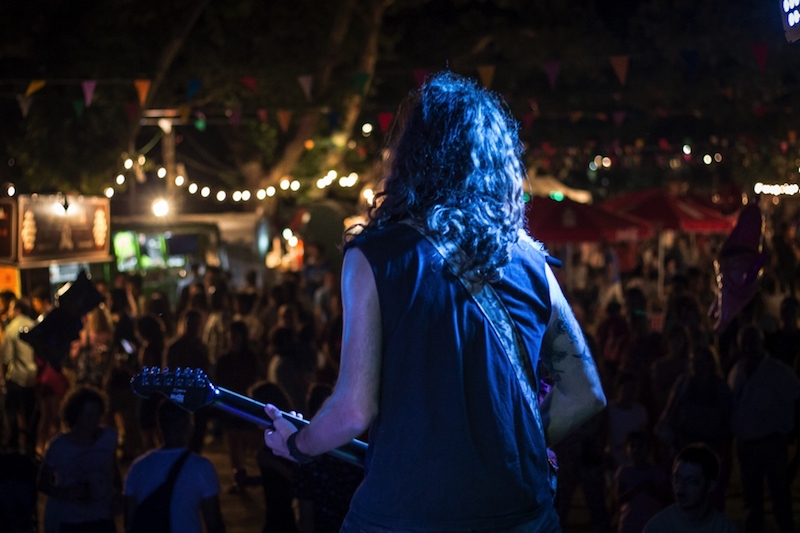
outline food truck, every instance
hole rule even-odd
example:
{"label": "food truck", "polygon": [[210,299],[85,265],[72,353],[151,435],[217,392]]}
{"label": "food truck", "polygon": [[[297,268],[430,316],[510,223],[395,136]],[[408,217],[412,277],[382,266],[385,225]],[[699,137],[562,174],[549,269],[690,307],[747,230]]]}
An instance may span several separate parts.
{"label": "food truck", "polygon": [[112,257],[110,253],[110,201],[104,197],[56,194],[50,195],[33,194],[16,196],[0,199],[0,290],[12,290],[16,295],[26,294],[36,286],[49,285],[52,293],[65,282],[74,281],[81,269],[92,275],[107,275]]}

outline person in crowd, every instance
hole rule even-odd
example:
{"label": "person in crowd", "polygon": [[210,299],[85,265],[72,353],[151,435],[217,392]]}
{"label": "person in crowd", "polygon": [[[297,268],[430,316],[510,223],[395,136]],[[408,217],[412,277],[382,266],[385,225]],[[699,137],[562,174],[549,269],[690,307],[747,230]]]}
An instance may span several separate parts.
{"label": "person in crowd", "polygon": [[156,317],[160,320],[164,328],[166,338],[171,338],[175,336],[176,332],[176,325],[174,315],[171,310],[170,302],[166,293],[161,290],[156,290],[151,293],[147,299],[143,314]]}
{"label": "person in crowd", "polygon": [[[349,508],[352,497],[364,477],[364,470],[358,467],[329,456],[323,456],[319,460],[306,464],[297,465],[294,469],[292,479],[293,492],[298,501],[299,515],[299,528],[301,533],[338,533]],[[313,417],[332,392],[332,387],[322,384],[314,384],[309,388],[308,399],[309,417]]]}
{"label": "person in crowd", "polygon": [[666,357],[654,360],[651,366],[651,378],[654,407],[657,413],[662,413],[667,403],[672,388],[678,377],[687,371],[692,344],[688,330],[684,325],[675,324],[665,335],[666,348]]}
{"label": "person in crowd", "polygon": [[[209,367],[208,349],[201,339],[202,327],[202,316],[198,311],[190,310],[185,313],[183,320],[182,334],[168,346],[166,358],[166,366],[173,370],[180,368],[187,368],[198,369],[208,373]],[[194,431],[189,442],[189,449],[195,453],[200,453],[203,447],[209,418],[209,407],[202,407],[194,413]]]}
{"label": "person in crowd", "polygon": [[117,432],[113,429],[102,425],[103,416],[107,406],[104,394],[97,388],[81,386],[73,389],[64,400],[62,415],[67,430],[57,436],[48,444],[38,477],[38,489],[47,496],[44,513],[44,532],[50,533],[116,533],[114,518],[121,510],[121,477],[116,457],[117,443]]}
{"label": "person in crowd", "polygon": [[228,339],[228,333],[231,321],[231,315],[229,305],[229,300],[227,291],[219,287],[214,287],[210,297],[210,310],[203,327],[202,339],[208,350],[209,362],[209,370],[214,377],[218,359],[229,350]]}
{"label": "person in crowd", "polygon": [[7,322],[4,328],[0,357],[0,387],[5,397],[5,416],[9,428],[7,446],[13,454],[22,450],[30,457],[35,456],[37,428],[35,417],[37,400],[35,388],[38,370],[32,346],[20,338],[20,328],[33,328],[35,322],[25,311],[25,304],[11,293],[5,293],[0,296],[4,301],[3,306],[6,311]]}
{"label": "person in crowd", "polygon": [[[187,446],[193,432],[191,414],[172,402],[164,401],[159,406],[157,416],[159,427],[164,438],[164,446],[147,452],[132,463],[125,478],[124,487],[124,518],[126,531],[167,531],[193,533],[223,533],[225,529],[219,498],[220,487],[216,470],[209,459],[190,451]],[[168,479],[172,469],[180,460],[179,469],[171,480]],[[172,480],[171,487],[163,485]]]}
{"label": "person in crowd", "polygon": [[[391,168],[362,232],[347,243],[344,257],[342,289],[345,317],[340,375],[333,394],[307,426],[298,432],[273,405],[265,409],[277,429],[265,433],[265,442],[277,454],[303,463],[370,430],[369,465],[342,527],[344,533],[394,530],[559,531],[558,518],[553,503],[547,445],[556,443],[603,408],[605,401],[596,369],[576,321],[540,246],[522,232],[524,209],[522,194],[523,171],[515,126],[497,98],[473,82],[447,72],[433,77],[409,99],[402,130],[393,147]],[[542,359],[556,384],[538,410],[534,378],[518,374],[488,320],[469,293],[490,286],[505,306],[534,364]],[[463,278],[454,276],[444,260]]]}
{"label": "person in crowd", "polygon": [[721,471],[713,496],[713,503],[717,509],[724,510],[725,495],[730,474],[731,432],[730,421],[732,405],[731,393],[722,375],[720,361],[713,346],[695,346],[691,351],[687,372],[680,376],[672,388],[669,398],[656,426],[656,433],[663,442],[667,451],[665,457],[669,465],[676,453],[691,443],[702,443],[710,447],[721,459]]}
{"label": "person in crowd", "polygon": [[789,296],[784,298],[780,305],[780,328],[772,334],[766,337],[766,347],[769,354],[778,360],[782,361],[788,365],[791,369],[796,369],[799,362],[798,354],[800,354],[800,327],[798,327],[798,320],[800,317],[800,303],[795,297]]}
{"label": "person in crowd", "polygon": [[[230,327],[230,351],[219,359],[217,368],[216,385],[246,396],[248,391],[259,379],[260,375],[258,362],[256,356],[249,348],[248,330],[246,324],[241,321],[234,321]],[[231,488],[231,492],[239,492],[242,488],[235,482],[238,472],[244,468],[244,460],[251,445],[255,427],[249,422],[235,416],[226,414],[221,420],[232,469],[234,473],[234,484]]]}
{"label": "person in crowd", "polygon": [[305,245],[303,257],[302,279],[306,296],[309,301],[313,301],[314,295],[317,289],[322,286],[324,282],[325,274],[331,270],[325,255],[324,245],[316,242],[311,242]]}
{"label": "person in crowd", "polygon": [[553,447],[558,463],[558,480],[555,504],[562,527],[567,526],[569,513],[572,505],[575,489],[580,487],[583,493],[593,495],[585,501],[593,530],[599,533],[612,532],[611,519],[606,502],[606,464],[605,443],[608,437],[608,421],[605,413],[600,413],[593,417]]}
{"label": "person in crowd", "polygon": [[111,348],[111,364],[105,384],[109,400],[109,419],[123,435],[123,460],[130,461],[137,455],[141,444],[139,431],[136,422],[137,418],[136,411],[137,400],[130,388],[130,380],[138,370],[138,344],[135,331],[135,319],[131,313],[128,295],[125,289],[116,288],[111,291],[111,309],[114,331]]}
{"label": "person in crowd", "polygon": [[99,388],[103,388],[112,363],[113,324],[108,314],[101,307],[92,310],[84,316],[84,326],[71,348],[70,364],[73,372],[74,385],[89,385]]}
{"label": "person in crowd", "polygon": [[608,404],[607,413],[609,426],[608,441],[608,452],[612,461],[612,472],[627,462],[626,441],[628,434],[633,431],[646,431],[648,426],[648,416],[644,405],[638,401],[638,382],[635,374],[623,371],[618,376],[615,389],[616,393],[615,399]]}
{"label": "person in crowd", "polygon": [[203,280],[203,276],[201,272],[201,264],[197,262],[192,262],[190,266],[189,271],[186,276],[179,281],[176,292],[176,299],[177,303],[175,311],[177,316],[179,316],[187,309],[190,299],[190,292],[193,285],[199,284],[202,286]]}
{"label": "person in crowd", "polygon": [[619,507],[618,533],[640,533],[649,520],[671,502],[668,479],[663,469],[653,463],[649,453],[651,448],[648,433],[641,431],[633,431],[626,437],[626,447],[628,462],[620,466],[614,474],[616,501]]}
{"label": "person in crowd", "polygon": [[672,487],[675,503],[657,514],[645,525],[643,533],[737,533],[737,529],[733,522],[721,512],[715,509],[712,503],[712,496],[719,472],[719,463],[716,454],[706,446],[701,444],[686,447],[676,456],[672,472]]}
{"label": "person in crowd", "polygon": [[728,384],[732,392],[732,430],[735,438],[745,507],[747,511],[745,533],[764,532],[765,515],[764,504],[764,479],[768,484],[775,520],[779,533],[795,532],[790,485],[788,481],[788,452],[790,441],[790,434],[795,427],[797,413],[796,404],[800,396],[800,380],[789,367],[765,352],[763,333],[755,325],[747,325],[739,332],[738,343],[741,356],[729,373]]}
{"label": "person in crowd", "polygon": [[[241,292],[235,295],[234,304],[234,313],[231,321],[241,321],[246,325],[248,337],[249,347],[260,359],[263,354],[264,346],[264,326],[255,312],[255,307],[257,296],[255,293]],[[266,368],[264,368],[261,374],[266,374]]]}
{"label": "person in crowd", "polygon": [[[137,332],[139,343],[139,368],[155,368],[160,369],[164,367],[165,345],[165,328],[163,323],[157,316],[148,314],[137,319]],[[157,426],[156,415],[159,403],[163,398],[159,395],[151,395],[148,399],[137,398],[138,406],[138,420],[142,438],[142,445],[144,450],[149,450],[158,446],[160,439]]]}
{"label": "person in crowd", "polygon": [[620,302],[612,301],[605,308],[605,316],[600,322],[597,328],[595,337],[598,348],[600,354],[598,364],[604,384],[604,390],[612,391],[622,359],[627,350],[630,339],[630,327],[622,313],[622,306]]}
{"label": "person in crowd", "polygon": [[269,335],[269,348],[271,356],[268,373],[268,379],[282,388],[289,398],[293,409],[299,412],[304,412],[307,391],[314,376],[317,356],[316,351],[307,343],[308,335],[302,336],[303,326],[299,320],[296,307],[291,305],[284,305],[279,309],[278,322]]}
{"label": "person in crowd", "polygon": [[774,270],[777,276],[781,292],[793,297],[795,296],[797,269],[800,252],[796,244],[794,227],[785,221],[781,221],[777,226],[772,239],[773,262]]}

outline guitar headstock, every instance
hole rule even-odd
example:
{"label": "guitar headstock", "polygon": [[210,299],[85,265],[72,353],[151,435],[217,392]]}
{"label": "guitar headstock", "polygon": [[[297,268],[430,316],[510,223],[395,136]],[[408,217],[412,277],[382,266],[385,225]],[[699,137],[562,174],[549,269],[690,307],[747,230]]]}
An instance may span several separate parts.
{"label": "guitar headstock", "polygon": [[215,389],[205,373],[201,369],[183,368],[178,368],[174,371],[170,371],[168,367],[163,370],[156,367],[144,367],[141,372],[135,375],[131,380],[131,386],[134,393],[141,397],[148,398],[152,395],[157,393],[162,395],[177,405],[188,411],[192,412],[212,402]]}

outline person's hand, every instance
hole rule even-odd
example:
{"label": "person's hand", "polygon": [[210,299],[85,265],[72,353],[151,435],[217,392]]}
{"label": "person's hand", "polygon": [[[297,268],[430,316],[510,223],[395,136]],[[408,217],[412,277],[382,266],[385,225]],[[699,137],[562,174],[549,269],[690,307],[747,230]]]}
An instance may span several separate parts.
{"label": "person's hand", "polygon": [[[264,434],[265,444],[272,450],[274,454],[287,459],[294,460],[291,456],[287,447],[286,441],[291,434],[298,430],[294,425],[283,418],[280,410],[272,404],[265,405],[265,412],[272,421],[275,428],[266,430]],[[292,414],[301,417],[302,415],[292,411]]]}

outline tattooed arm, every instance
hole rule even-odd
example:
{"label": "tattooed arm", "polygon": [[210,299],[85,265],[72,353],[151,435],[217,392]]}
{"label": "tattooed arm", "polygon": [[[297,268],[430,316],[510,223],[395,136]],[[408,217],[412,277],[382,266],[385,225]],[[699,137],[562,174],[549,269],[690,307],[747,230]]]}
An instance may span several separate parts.
{"label": "tattooed arm", "polygon": [[550,267],[546,265],[546,270],[552,308],[551,315],[543,340],[540,356],[541,360],[553,378],[555,385],[542,403],[541,410],[548,444],[550,447],[605,407],[606,401],[595,364],[579,325]]}

